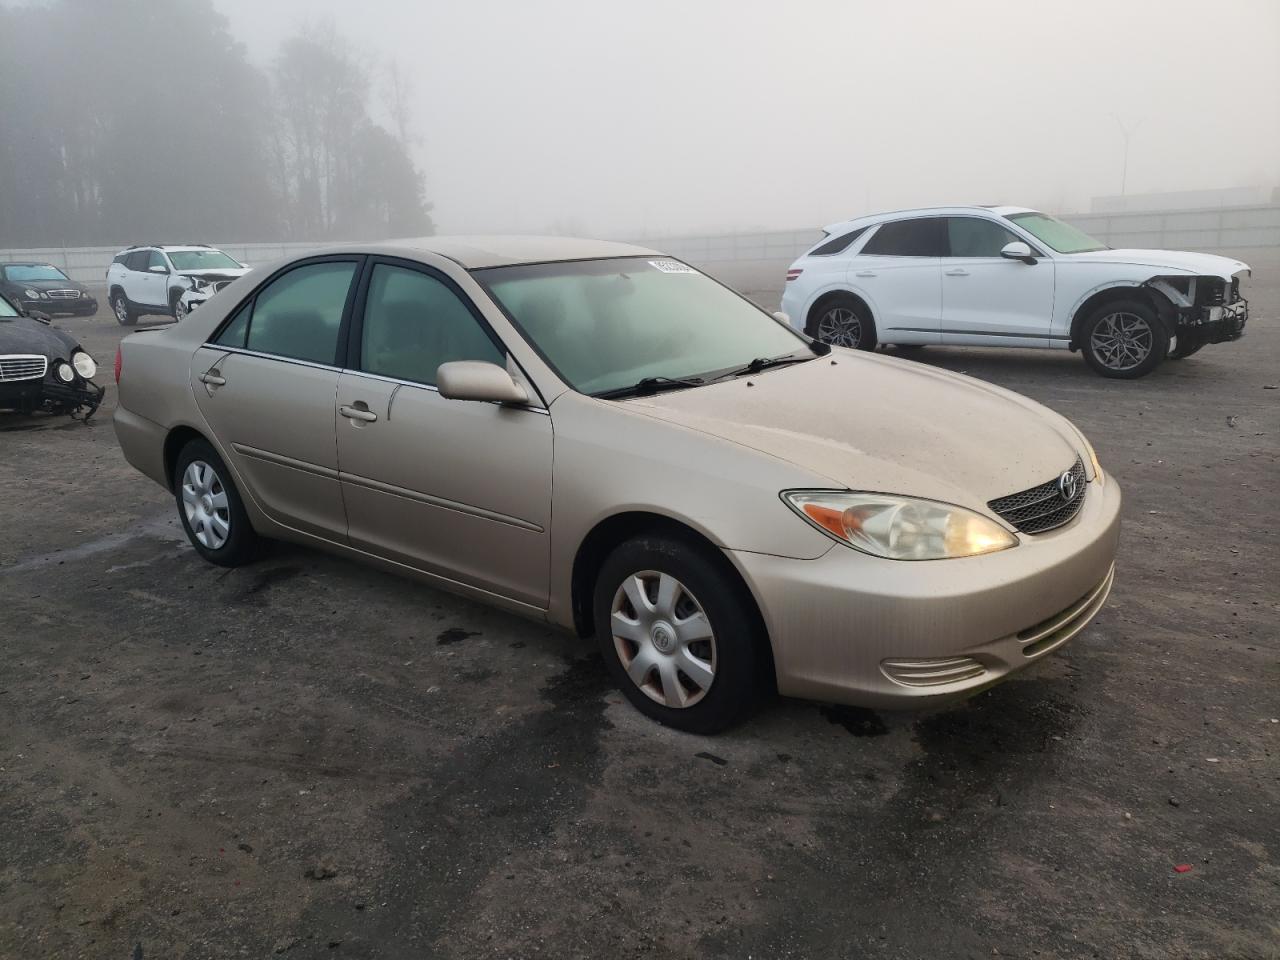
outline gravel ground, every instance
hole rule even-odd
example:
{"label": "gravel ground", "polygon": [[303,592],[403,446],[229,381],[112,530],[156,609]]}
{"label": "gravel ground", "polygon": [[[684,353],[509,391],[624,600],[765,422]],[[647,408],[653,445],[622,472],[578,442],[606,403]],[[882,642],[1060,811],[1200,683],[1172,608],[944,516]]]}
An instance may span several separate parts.
{"label": "gravel ground", "polygon": [[[281,546],[255,566],[229,572],[204,565],[183,543],[168,495],[126,467],[109,426],[114,387],[94,424],[0,415],[0,957],[204,958],[209,957],[1139,957],[1276,958],[1280,953],[1280,547],[1277,491],[1280,417],[1280,254],[1254,255],[1250,335],[1126,384],[1093,377],[1077,356],[1040,351],[925,349],[920,359],[1022,391],[1075,420],[1125,491],[1125,528],[1115,592],[1094,626],[1063,650],[1003,685],[946,712],[887,715],[780,700],[741,729],[707,740],[645,722],[611,688],[592,646],[498,612],[318,553]],[[106,312],[88,321],[64,320],[107,369],[120,332]],[[765,276],[752,290],[772,310],[777,296]]]}

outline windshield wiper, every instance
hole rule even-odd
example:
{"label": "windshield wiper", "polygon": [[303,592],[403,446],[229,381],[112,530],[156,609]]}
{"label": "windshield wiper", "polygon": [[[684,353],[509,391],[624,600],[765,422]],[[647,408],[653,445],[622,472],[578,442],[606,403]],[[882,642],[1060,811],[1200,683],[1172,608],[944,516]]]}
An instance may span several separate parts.
{"label": "windshield wiper", "polygon": [[795,363],[804,362],[814,359],[814,355],[806,356],[802,355],[798,356],[794,352],[778,356],[765,358],[755,358],[741,368],[732,371],[731,376],[740,376],[758,373],[768,368]]}
{"label": "windshield wiper", "polygon": [[631,396],[648,395],[663,391],[703,385],[706,381],[700,377],[673,378],[662,376],[653,376],[643,378],[631,385],[604,391],[592,395],[601,399],[617,399]]}

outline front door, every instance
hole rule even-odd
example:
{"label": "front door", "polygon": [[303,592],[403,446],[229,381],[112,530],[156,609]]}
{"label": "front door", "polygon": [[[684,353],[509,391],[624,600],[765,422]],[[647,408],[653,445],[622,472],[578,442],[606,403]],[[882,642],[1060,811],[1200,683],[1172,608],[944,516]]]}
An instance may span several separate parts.
{"label": "front door", "polygon": [[375,261],[368,275],[366,302],[352,326],[349,368],[342,373],[337,392],[337,453],[352,545],[429,572],[535,606],[546,607],[549,589],[549,532],[551,505],[552,421],[546,409],[444,399],[435,388],[437,367],[453,360],[481,360],[507,365],[507,353],[464,295],[441,273],[402,261]]}
{"label": "front door", "polygon": [[167,306],[167,293],[170,277],[169,268],[162,253],[153,249],[146,254],[142,272],[139,276],[139,285],[138,302],[152,306]]}
{"label": "front door", "polygon": [[951,217],[947,219],[948,250],[942,266],[942,342],[973,345],[1051,346],[1050,331],[1054,303],[1055,269],[1053,260],[1041,257],[1033,264],[1001,257],[1000,251],[1007,243],[1023,240],[996,222],[976,217]]}
{"label": "front door", "polygon": [[191,372],[192,387],[200,409],[232,466],[246,481],[246,491],[271,519],[292,528],[338,542],[346,541],[346,519],[339,482],[335,435],[335,405],[339,376],[337,357],[342,320],[348,308],[359,258],[305,262],[274,278],[220,328],[215,337],[194,355]]}

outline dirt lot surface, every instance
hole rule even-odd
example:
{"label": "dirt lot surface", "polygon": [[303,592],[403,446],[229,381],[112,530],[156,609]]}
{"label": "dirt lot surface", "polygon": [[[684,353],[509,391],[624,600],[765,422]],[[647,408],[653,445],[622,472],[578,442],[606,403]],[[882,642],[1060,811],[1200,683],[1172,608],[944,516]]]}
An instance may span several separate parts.
{"label": "dirt lot surface", "polygon": [[[1280,256],[1255,256],[1250,334],[1130,383],[1102,381],[1069,354],[927,348],[920,360],[985,378],[1032,396],[1075,420],[1126,493],[1117,588],[1095,625],[1067,647],[1004,685],[944,713],[887,715],[782,700],[740,729],[711,740],[675,733],[643,720],[611,687],[591,644],[326,555],[281,546],[256,565],[231,572],[204,565],[182,541],[169,495],[125,466],[109,424],[114,386],[96,423],[0,416],[0,957],[143,958],[270,957],[1104,957],[1280,957],[1280,361]],[[107,314],[66,321],[109,373],[119,329]],[[762,277],[766,307],[778,301]]]}

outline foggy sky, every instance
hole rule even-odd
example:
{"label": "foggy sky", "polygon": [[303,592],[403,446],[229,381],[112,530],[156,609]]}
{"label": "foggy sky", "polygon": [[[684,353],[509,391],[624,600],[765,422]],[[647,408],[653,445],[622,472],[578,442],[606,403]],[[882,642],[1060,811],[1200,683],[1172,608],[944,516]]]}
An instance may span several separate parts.
{"label": "foggy sky", "polygon": [[947,202],[1009,202],[1062,211],[1085,211],[1092,196],[1120,193],[1124,123],[1132,130],[1128,174],[1129,193],[1280,184],[1280,4],[1272,0],[1058,0],[1054,2],[855,2],[851,0],[663,0],[626,4],[609,0],[215,0],[256,62],[266,66],[281,39],[305,23],[329,21],[359,49],[371,70],[390,57],[407,69],[414,85],[416,150],[440,232],[534,232],[554,229],[603,237],[729,229],[814,227],[874,210]]}

